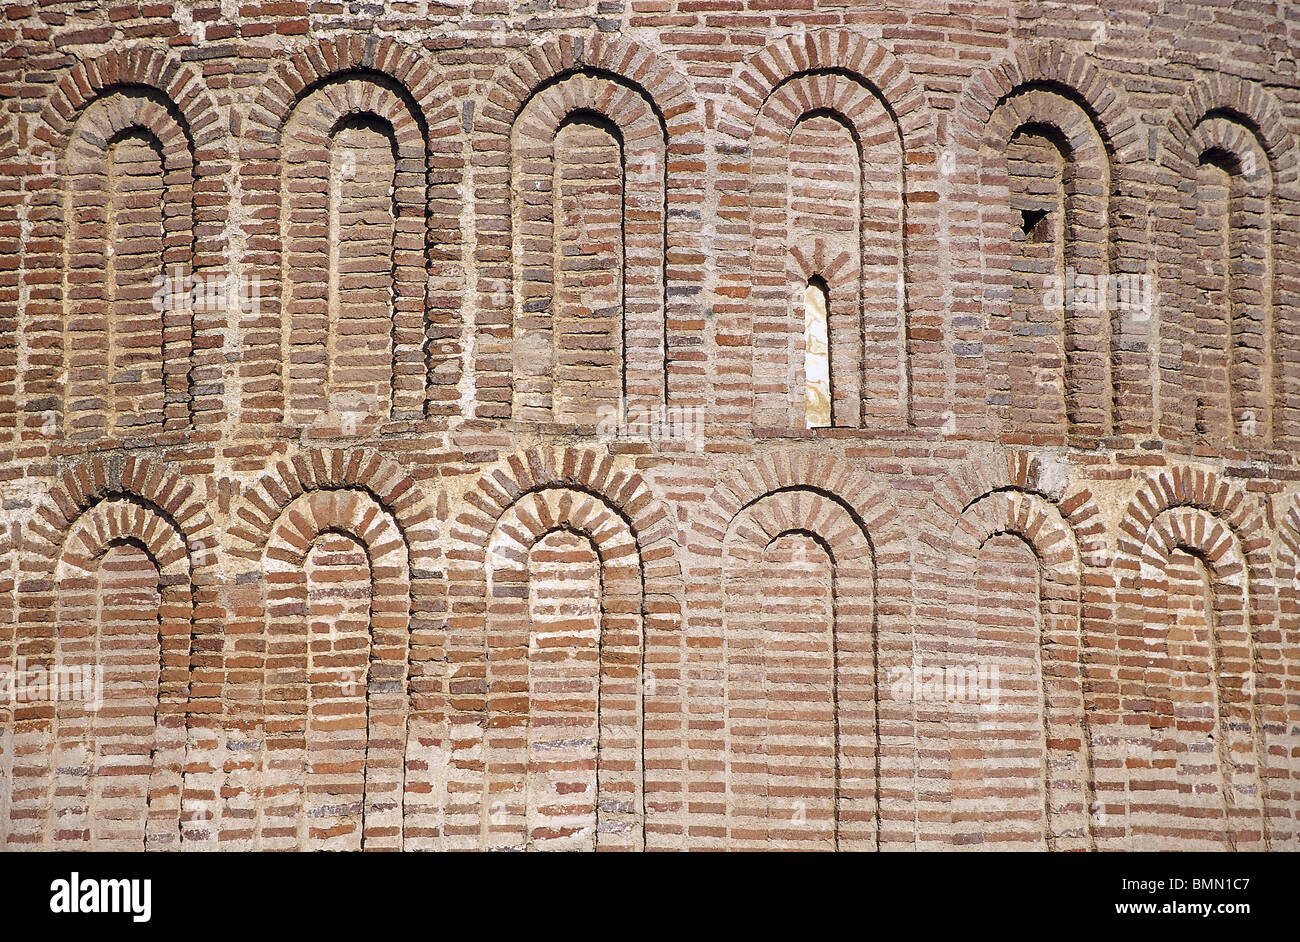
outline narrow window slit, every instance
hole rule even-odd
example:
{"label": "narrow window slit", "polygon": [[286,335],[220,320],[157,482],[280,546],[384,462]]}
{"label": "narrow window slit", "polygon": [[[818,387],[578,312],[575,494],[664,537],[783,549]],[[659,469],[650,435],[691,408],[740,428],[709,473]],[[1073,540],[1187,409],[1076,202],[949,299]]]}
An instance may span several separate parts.
{"label": "narrow window slit", "polygon": [[804,295],[804,366],[806,397],[806,428],[830,427],[832,423],[829,338],[828,323],[829,301],[827,282],[814,275],[807,284]]}

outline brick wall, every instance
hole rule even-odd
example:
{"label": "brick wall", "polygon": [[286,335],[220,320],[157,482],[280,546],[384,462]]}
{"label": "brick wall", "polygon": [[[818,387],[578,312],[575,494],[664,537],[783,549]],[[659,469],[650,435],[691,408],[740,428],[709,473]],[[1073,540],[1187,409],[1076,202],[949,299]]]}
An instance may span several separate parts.
{"label": "brick wall", "polygon": [[[0,21],[0,668],[16,695],[0,697],[0,842],[5,848],[230,849],[973,849],[1300,848],[1300,189],[1300,23],[1275,4],[631,1],[7,4]],[[824,311],[830,421],[809,421],[805,304]],[[50,696],[46,680],[98,668],[102,696]]]}

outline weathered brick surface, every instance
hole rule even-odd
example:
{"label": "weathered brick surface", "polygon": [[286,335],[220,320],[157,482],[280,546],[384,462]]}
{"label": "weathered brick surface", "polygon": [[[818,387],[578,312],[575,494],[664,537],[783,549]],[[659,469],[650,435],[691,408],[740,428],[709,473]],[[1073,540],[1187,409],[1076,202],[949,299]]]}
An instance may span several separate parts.
{"label": "weathered brick surface", "polygon": [[[102,666],[105,703],[0,698],[0,844],[7,849],[972,849],[1300,848],[1300,188],[1297,24],[1274,5],[798,2],[333,3],[195,4],[8,4],[0,31],[0,669]],[[808,428],[804,307],[810,285],[826,300],[831,426]]]}

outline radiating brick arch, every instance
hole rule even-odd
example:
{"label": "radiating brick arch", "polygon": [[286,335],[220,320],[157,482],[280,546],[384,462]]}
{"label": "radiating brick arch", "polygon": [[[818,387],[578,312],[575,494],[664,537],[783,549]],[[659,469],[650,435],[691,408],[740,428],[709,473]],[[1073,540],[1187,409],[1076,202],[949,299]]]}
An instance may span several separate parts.
{"label": "radiating brick arch", "polygon": [[214,564],[217,541],[213,523],[206,506],[206,497],[194,484],[164,462],[141,456],[96,455],[68,467],[57,475],[55,486],[38,506],[26,528],[26,545],[36,563],[30,582],[20,581],[18,588],[20,605],[43,612],[51,603],[54,595],[48,582],[40,577],[53,573],[57,554],[74,522],[89,508],[106,498],[123,496],[153,505],[182,534],[195,571]]}
{"label": "radiating brick arch", "polygon": [[[393,267],[393,375],[391,414],[375,420],[346,395],[324,422],[344,435],[363,433],[377,421],[444,416],[455,410],[461,344],[460,299],[463,290],[460,266],[459,185],[462,176],[464,136],[456,101],[452,100],[440,71],[417,50],[392,39],[358,35],[318,41],[286,61],[267,80],[244,125],[241,146],[242,176],[247,204],[263,208],[247,223],[251,274],[260,280],[260,308],[246,313],[244,328],[252,372],[275,379],[245,385],[244,424],[262,428],[279,422],[286,395],[294,402],[282,371],[282,347],[292,348],[292,341],[280,332],[286,314],[290,333],[294,308],[308,316],[314,299],[297,274],[294,254],[319,250],[309,232],[295,232],[283,214],[308,197],[284,186],[285,159],[297,144],[319,151],[341,119],[372,115],[391,132],[395,153]],[[294,125],[295,115],[307,115],[305,126]]]}
{"label": "radiating brick arch", "polygon": [[[436,511],[429,505],[428,497],[414,479],[392,460],[371,449],[329,449],[304,449],[289,459],[276,462],[246,492],[235,510],[230,533],[249,547],[264,547],[274,522],[293,499],[304,493],[321,490],[353,489],[368,492],[396,520],[420,565],[428,565],[435,557],[438,528]],[[254,558],[244,549],[243,558]]]}
{"label": "radiating brick arch", "polygon": [[[1182,195],[1178,214],[1162,217],[1161,232],[1178,237],[1179,265],[1164,267],[1160,286],[1166,314],[1161,336],[1165,361],[1179,368],[1162,370],[1160,388],[1162,415],[1161,434],[1186,448],[1209,443],[1251,451],[1293,447],[1300,432],[1300,375],[1285,356],[1300,330],[1292,312],[1300,295],[1300,278],[1284,263],[1285,233],[1300,219],[1300,163],[1294,137],[1277,101],[1264,87],[1233,76],[1214,75],[1197,82],[1175,103],[1164,130],[1160,164],[1166,186]],[[1206,246],[1218,242],[1222,256],[1211,256]]]}
{"label": "radiating brick arch", "polygon": [[[906,577],[904,568],[895,568],[906,560],[906,538],[900,512],[883,488],[874,483],[868,475],[837,455],[821,452],[798,451],[789,454],[775,453],[763,454],[751,463],[728,470],[710,492],[704,503],[703,512],[692,521],[693,541],[722,542],[730,522],[742,508],[754,503],[769,492],[804,489],[825,492],[850,508],[870,537],[878,568],[878,596],[898,601],[905,597]],[[839,495],[853,495],[851,501]]]}
{"label": "radiating brick arch", "polygon": [[1278,535],[1279,545],[1277,549],[1280,557],[1285,552],[1292,561],[1300,562],[1300,501],[1293,498],[1286,504],[1286,509],[1278,526]]}
{"label": "radiating brick arch", "polygon": [[[312,449],[273,465],[242,497],[233,510],[231,555],[256,574],[258,591],[249,602],[256,614],[241,630],[254,636],[245,644],[253,665],[232,675],[230,685],[243,707],[230,710],[227,724],[264,743],[270,732],[262,706],[271,638],[302,611],[290,602],[303,587],[299,562],[320,532],[348,534],[365,548],[370,568],[372,657],[369,675],[380,697],[371,703],[385,727],[395,727],[396,745],[385,735],[375,755],[381,777],[373,791],[367,775],[367,847],[403,847],[406,828],[427,827],[429,814],[404,767],[409,729],[422,728],[446,710],[449,681],[446,658],[446,583],[443,578],[437,510],[418,483],[390,459],[367,449]],[[263,775],[256,788],[274,788],[275,775]],[[298,839],[272,833],[270,841]]]}
{"label": "radiating brick arch", "polygon": [[[158,50],[138,46],[109,52],[97,58],[79,61],[60,79],[47,100],[31,135],[49,149],[49,156],[57,158],[74,132],[74,124],[87,105],[115,89],[140,88],[153,89],[180,113],[184,132],[192,143],[196,167],[195,192],[207,195],[225,191],[219,178],[229,169],[229,147],[221,115],[199,71]],[[195,267],[207,267],[225,259],[218,237],[227,211],[224,205],[207,207],[198,214],[199,229]]]}
{"label": "radiating brick arch", "polygon": [[[1026,842],[1049,850],[1092,849],[1089,819],[1092,803],[1091,756],[1085,684],[1086,660],[1082,637],[1082,566],[1074,532],[1060,508],[1039,494],[1010,488],[986,493],[965,507],[949,542],[948,614],[950,635],[970,630],[973,636],[971,651],[980,667],[998,659],[1002,651],[986,648],[979,634],[983,624],[977,575],[985,548],[1000,536],[1014,536],[1031,551],[1036,571],[1035,653],[1039,688],[1034,712],[1043,751],[1037,765],[1043,791],[1037,810],[1043,814],[1036,835],[1026,828],[1010,830],[987,821],[986,831],[1004,831],[1001,841]],[[1014,677],[992,678],[1002,697],[1014,695]],[[999,839],[988,833],[981,835],[987,844]]]}
{"label": "radiating brick arch", "polygon": [[[945,669],[991,668],[981,654],[978,568],[984,548],[1001,536],[1011,536],[1032,554],[1038,600],[1034,615],[1042,640],[1039,663],[1049,667],[1051,708],[1041,718],[1051,746],[1044,760],[1061,762],[1061,778],[1049,781],[1044,802],[1050,806],[1043,841],[1059,848],[1090,848],[1095,824],[1087,819],[1096,804],[1092,798],[1096,733],[1081,718],[1099,708],[1098,694],[1108,692],[1109,665],[1092,650],[1094,634],[1110,625],[1110,612],[1096,590],[1088,588],[1086,573],[1104,572],[1109,563],[1105,523],[1093,493],[1070,478],[1067,465],[1022,451],[979,448],[966,452],[960,466],[937,480],[915,523],[916,556],[913,562],[911,594],[916,617],[907,655],[888,679],[907,702],[902,705],[914,725],[918,757],[944,756],[945,769],[975,757],[970,718],[962,712],[978,708],[969,697],[930,699],[924,684],[908,684],[915,677],[972,680],[968,674],[934,674]],[[916,798],[920,845],[981,845],[985,828],[969,818],[981,806],[965,802],[965,824],[954,818],[954,791],[961,782],[949,778],[942,788],[928,788]],[[992,674],[976,674],[973,683],[993,683]]]}
{"label": "radiating brick arch", "polygon": [[1294,135],[1277,98],[1262,85],[1231,75],[1218,73],[1201,78],[1174,102],[1166,128],[1168,137],[1165,143],[1174,157],[1184,163],[1193,162],[1200,156],[1195,147],[1194,130],[1206,114],[1228,113],[1237,115],[1249,122],[1274,164],[1275,183],[1280,187],[1292,187],[1300,176],[1300,157]]}
{"label": "radiating brick arch", "polygon": [[[936,565],[935,574],[946,572],[945,556],[967,510],[992,494],[1019,494],[1053,520],[1058,516],[1069,535],[1077,567],[1095,568],[1109,566],[1110,556],[1107,550],[1105,524],[1092,491],[1070,479],[1068,464],[1026,451],[994,449],[972,449],[965,455],[960,466],[944,475],[936,483],[918,520],[918,535],[931,550],[919,555],[920,562]],[[942,598],[942,588],[932,587],[941,594],[929,598],[934,602]],[[917,589],[924,597],[924,590],[918,584]]]}
{"label": "radiating brick arch", "polygon": [[1166,470],[1147,478],[1130,502],[1120,524],[1119,552],[1140,557],[1140,548],[1155,516],[1166,509],[1184,506],[1205,510],[1221,520],[1239,535],[1251,579],[1260,583],[1257,592],[1267,588],[1267,549],[1269,542],[1258,507],[1247,494],[1211,470],[1186,466]]}
{"label": "radiating brick arch", "polygon": [[[190,142],[170,103],[156,92],[120,88],[88,104],[79,117],[63,156],[65,241],[62,291],[64,320],[59,374],[64,376],[62,433],[74,441],[125,440],[187,430],[192,422],[194,375],[194,313],[188,303],[193,256],[193,159]],[[157,289],[170,280],[186,287],[166,292],[157,304]]]}
{"label": "radiating brick arch", "polygon": [[907,151],[923,145],[931,130],[922,87],[909,72],[903,61],[892,54],[881,43],[851,32],[826,29],[809,31],[774,40],[748,58],[738,72],[732,99],[718,128],[733,138],[749,140],[756,129],[757,116],[775,89],[792,77],[805,73],[840,73],[859,76],[886,102],[897,123]]}
{"label": "radiating brick arch", "polygon": [[[157,183],[165,195],[169,228],[158,240],[159,268],[134,289],[149,309],[152,279],[164,262],[176,288],[164,301],[179,309],[166,329],[157,324],[166,361],[159,421],[142,427],[127,425],[117,435],[166,434],[211,421],[222,400],[219,379],[191,354],[191,348],[202,348],[224,324],[225,312],[185,304],[192,273],[222,265],[227,257],[223,234],[227,213],[224,177],[230,169],[229,148],[219,113],[199,73],[160,51],[135,46],[78,63],[57,82],[33,127],[31,147],[39,176],[34,180],[27,270],[63,273],[68,251],[81,252],[80,265],[93,261],[94,238],[81,248],[66,243],[74,235],[65,199],[75,176],[82,199],[92,203],[85,188],[102,169],[109,142],[134,128],[155,143],[162,155]],[[84,404],[79,429],[64,424],[65,395],[63,374],[70,352],[60,326],[64,310],[76,293],[60,278],[56,291],[27,305],[20,331],[36,354],[31,361],[35,370],[24,384],[23,397],[29,435],[47,438],[53,429],[85,438],[103,437],[83,421],[96,415],[94,383],[77,394]],[[82,290],[83,306],[96,301]]]}
{"label": "radiating brick arch", "polygon": [[[286,421],[295,426],[315,425],[344,434],[361,434],[389,420],[423,416],[427,368],[424,361],[426,138],[413,102],[374,75],[344,76],[319,82],[294,105],[282,133],[281,265],[283,314],[281,340]],[[316,225],[330,232],[329,240],[319,237]]]}
{"label": "radiating brick arch", "polygon": [[[1128,730],[1107,731],[1122,743],[1130,758],[1128,812],[1117,837],[1160,846],[1204,846],[1214,835],[1176,828],[1167,820],[1171,808],[1181,808],[1212,785],[1223,815],[1223,839],[1231,849],[1268,849],[1273,818],[1287,814],[1268,799],[1268,784],[1275,773],[1267,753],[1261,690],[1276,687],[1282,654],[1273,641],[1277,619],[1268,534],[1255,502],[1211,472],[1182,468],[1147,479],[1120,523],[1119,555],[1116,560],[1118,617],[1113,630],[1119,648],[1134,652],[1121,657],[1121,700],[1130,703],[1130,713],[1146,714],[1151,727],[1147,735],[1128,718]],[[1196,623],[1172,618],[1164,608],[1178,597],[1170,588],[1184,560],[1205,572],[1203,593],[1204,651],[1196,647]],[[1208,681],[1216,715],[1207,720],[1185,705],[1189,692]],[[1187,772],[1199,774],[1205,749],[1214,749],[1218,774],[1213,782],[1182,781]],[[1190,837],[1203,843],[1190,845],[1177,843]]]}
{"label": "radiating brick arch", "polygon": [[[875,692],[894,666],[910,659],[906,651],[910,551],[898,508],[866,475],[834,455],[799,452],[767,455],[726,472],[692,517],[689,544],[688,670],[691,713],[720,731],[699,742],[698,757],[722,769],[742,758],[733,754],[728,689],[745,656],[730,664],[727,617],[736,618],[738,598],[725,587],[738,571],[735,548],[744,545],[760,556],[781,534],[798,534],[820,546],[836,570],[838,632],[846,632],[838,712],[846,734],[842,740],[836,845],[843,849],[896,846],[885,822],[914,815],[911,799],[899,796],[914,766],[909,733],[902,730],[910,720]],[[733,799],[718,803],[716,795],[692,820],[711,835],[705,846],[727,847],[748,841],[736,812],[746,810]]]}
{"label": "radiating brick arch", "polygon": [[[624,396],[630,409],[663,406],[665,384],[665,303],[667,145],[665,128],[651,101],[634,85],[613,77],[578,72],[551,82],[536,92],[524,105],[512,126],[512,177],[515,269],[513,322],[513,418],[590,425],[602,408],[613,409]],[[574,236],[579,247],[577,256],[570,250]]]}
{"label": "radiating brick arch", "polygon": [[614,690],[616,715],[626,717],[628,697],[638,702],[648,724],[635,756],[617,743],[617,759],[602,760],[602,775],[616,776],[598,786],[604,805],[599,819],[609,827],[597,837],[600,845],[653,848],[682,824],[684,764],[671,745],[676,734],[668,714],[680,708],[682,588],[675,522],[641,477],[611,456],[574,448],[538,448],[508,456],[482,475],[461,501],[451,533],[450,570],[452,601],[448,622],[448,657],[456,666],[451,695],[451,727],[465,730],[451,751],[452,795],[470,791],[483,797],[472,804],[462,801],[447,813],[445,846],[515,845],[526,841],[519,812],[521,768],[516,764],[519,745],[506,732],[520,723],[519,680],[528,663],[517,651],[495,647],[527,626],[530,619],[517,606],[528,604],[528,551],[549,534],[563,531],[579,535],[597,556],[602,577],[601,637],[618,660],[602,660],[602,688]]}
{"label": "radiating brick arch", "polygon": [[[750,143],[753,251],[756,285],[753,293],[755,425],[765,428],[805,428],[805,318],[803,291],[815,276],[827,287],[832,426],[859,428],[905,416],[909,399],[905,352],[906,171],[901,131],[888,103],[860,77],[833,72],[804,72],[781,83],[762,105]],[[831,181],[818,186],[817,176],[836,172],[853,177],[853,186]],[[824,139],[827,152],[807,154],[816,139]]]}
{"label": "radiating brick arch", "polygon": [[[412,610],[410,548],[395,518],[368,492],[359,488],[308,490],[291,501],[276,518],[262,556],[267,582],[267,628],[262,711],[268,724],[276,729],[274,744],[268,731],[268,762],[280,768],[289,755],[301,764],[297,781],[288,770],[285,785],[302,789],[295,799],[283,791],[263,799],[260,841],[264,849],[344,846],[354,849],[402,849],[405,748],[408,705],[406,682]],[[317,667],[313,655],[328,642],[312,635],[304,620],[309,611],[308,556],[319,539],[329,533],[345,534],[361,546],[367,557],[368,647],[364,671],[354,665],[337,675],[363,689],[365,736],[361,769],[309,776],[317,761],[310,728],[318,687],[332,713],[344,707],[331,684],[316,677],[350,655],[331,643]],[[322,806],[307,793],[313,779],[329,779],[325,786],[351,788],[354,777],[360,782],[359,807],[355,812]],[[272,835],[293,828],[293,837],[284,844]],[[287,820],[271,820],[288,799]],[[346,790],[335,799],[347,804],[352,796]],[[328,765],[337,752],[318,757]],[[279,784],[279,775],[270,772],[267,778]],[[334,846],[334,837],[346,842]]]}
{"label": "radiating brick arch", "polygon": [[[832,496],[806,487],[773,491],[742,508],[730,521],[723,545],[723,627],[728,699],[728,842],[735,847],[763,845],[807,849],[878,849],[880,816],[877,619],[874,554],[869,537],[854,513]],[[802,579],[784,598],[782,578],[800,578],[792,572],[807,552],[823,556],[830,584],[805,586]],[[823,612],[803,612],[803,621],[821,622],[819,615],[829,615],[820,638],[786,608],[806,591],[828,590]],[[769,553],[787,537],[796,537],[792,559],[775,578],[766,569]],[[768,599],[776,602],[777,611],[768,613]]]}
{"label": "radiating brick arch", "polygon": [[[608,119],[622,135],[625,202],[637,214],[627,230],[625,267],[636,279],[625,277],[629,353],[639,349],[653,364],[638,364],[626,355],[628,395],[683,404],[698,402],[701,392],[695,364],[698,342],[694,311],[701,289],[698,269],[703,260],[698,221],[687,210],[703,193],[702,119],[691,88],[660,51],[602,33],[562,36],[533,46],[497,71],[474,122],[474,170],[478,179],[476,277],[478,322],[473,327],[473,361],[477,416],[488,418],[513,418],[517,398],[522,409],[540,408],[545,394],[516,396],[516,380],[524,394],[541,385],[534,375],[514,376],[511,364],[521,356],[528,323],[515,323],[529,308],[516,286],[516,264],[547,267],[540,256],[515,260],[516,237],[526,235],[525,221],[547,216],[542,206],[515,205],[510,194],[513,176],[545,173],[554,130],[575,114],[598,114]],[[542,238],[530,251],[551,252]]]}
{"label": "radiating brick arch", "polygon": [[[1105,295],[1111,272],[1108,205],[1111,198],[1110,154],[1098,128],[1076,100],[1056,89],[1021,87],[1003,99],[988,121],[984,153],[993,173],[1004,172],[1010,189],[1004,226],[986,249],[986,264],[995,272],[1005,271],[1013,278],[1006,329],[992,328],[988,348],[995,361],[991,395],[1000,396],[1006,432],[1034,443],[1091,442],[1111,432],[1113,408],[1111,351],[1118,348]],[[1039,336],[1033,330],[1046,306],[1056,318],[1051,335]],[[1050,174],[1051,191],[1043,193],[1043,172]],[[1091,298],[1078,289],[1082,282],[1091,286]],[[1031,226],[1034,212],[1046,214]],[[989,311],[992,319],[1005,312]]]}
{"label": "radiating brick arch", "polygon": [[[1025,433],[1053,441],[1067,437],[1086,446],[1109,434],[1133,435],[1150,429],[1152,403],[1139,394],[1149,369],[1149,328],[1156,312],[1143,306],[1150,294],[1133,294],[1148,284],[1144,230],[1146,210],[1140,168],[1147,155],[1142,134],[1123,90],[1086,59],[1055,43],[1024,45],[1000,63],[971,77],[963,91],[944,154],[946,177],[955,197],[1009,184],[1007,144],[1022,127],[1060,153],[1075,182],[1067,186],[1067,265],[1078,273],[1071,283],[1060,271],[1062,305],[1071,287],[1077,302],[1088,302],[1099,277],[1103,296],[1118,285],[1120,303],[1107,303],[1110,317],[1104,317],[1097,304],[1077,303],[1065,319],[1060,354],[1064,366],[1065,412],[1075,414],[1072,430],[1034,432],[1032,415],[1021,418],[1032,426]],[[970,272],[954,285],[954,301],[969,298],[986,312],[984,325],[960,329],[953,340],[969,353],[988,358],[992,393],[976,392],[996,425],[1006,425],[1014,401],[1041,394],[1010,388],[1014,355],[1009,327],[996,328],[1012,315],[1013,299],[1003,291],[986,292],[985,283],[999,284],[1012,264],[1011,230],[1021,224],[1019,209],[1010,199],[978,208],[980,241],[962,244],[954,255],[954,271]]]}
{"label": "radiating brick arch", "polygon": [[[64,637],[71,606],[81,605],[76,625],[86,624],[85,607],[95,605],[94,585],[100,561],[116,546],[137,546],[157,572],[159,698],[149,786],[146,849],[173,849],[208,838],[204,823],[194,817],[188,791],[212,787],[211,775],[189,767],[189,757],[208,740],[209,715],[222,700],[223,659],[213,643],[221,631],[213,614],[216,536],[203,500],[190,483],[163,464],[148,459],[96,456],[67,469],[24,527],[30,562],[15,588],[23,634],[12,653],[34,667],[59,663],[67,637],[85,637],[83,630]],[[15,769],[15,793],[24,796],[11,803],[7,840],[13,847],[68,847],[83,839],[74,823],[64,830],[51,820],[54,781],[53,764],[43,773],[49,781],[24,781],[24,774]],[[16,712],[15,738],[30,745],[55,740],[60,717],[70,717],[66,705],[34,704]]]}
{"label": "radiating brick arch", "polygon": [[[1087,104],[1087,109],[1104,132],[1115,152],[1124,154],[1125,162],[1138,156],[1144,142],[1123,88],[1115,86],[1095,64],[1062,45],[1054,43],[1025,43],[996,65],[972,75],[962,93],[953,134],[954,142],[969,150],[978,147],[986,132],[989,119],[1000,103],[1015,89],[1024,86],[1056,87],[1070,90]],[[1128,167],[1117,175],[1127,177],[1137,168]]]}
{"label": "radiating brick arch", "polygon": [[[746,299],[743,304],[715,304],[715,336],[742,333],[748,343],[718,343],[717,358],[752,357],[742,370],[753,377],[754,412],[735,419],[769,429],[803,428],[803,291],[813,274],[828,286],[833,425],[869,429],[882,425],[895,430],[913,421],[911,395],[912,359],[940,357],[942,348],[910,330],[917,316],[908,259],[929,249],[931,234],[926,224],[934,210],[933,126],[923,89],[883,45],[849,32],[819,30],[777,39],[747,59],[738,71],[733,95],[718,120],[719,130],[743,150],[729,158],[716,188],[728,196],[720,213],[725,220],[744,221],[744,237],[719,234],[717,242],[728,264],[722,275],[723,295]],[[825,235],[820,245],[810,229],[803,244],[794,244],[801,214],[787,207],[797,173],[785,165],[793,154],[790,143],[807,121],[836,121],[848,136],[857,188],[840,209],[853,221],[846,235]]]}
{"label": "radiating brick arch", "polygon": [[[51,816],[46,825],[45,845],[57,848],[73,831],[92,848],[129,848],[116,840],[101,844],[94,833],[109,822],[118,827],[139,823],[143,831],[140,849],[179,848],[182,839],[181,792],[186,756],[193,604],[187,552],[180,533],[152,507],[123,498],[106,498],[79,516],[66,542],[54,576],[59,586],[53,664],[92,664],[103,671],[104,701],[118,708],[94,713],[79,704],[57,704],[55,711],[51,765],[55,770],[80,763],[88,774],[64,780],[56,771],[50,795]],[[158,660],[140,667],[135,661],[122,665],[121,639],[105,637],[100,615],[115,599],[104,596],[101,570],[112,551],[129,544],[141,549],[159,602],[152,632],[160,646],[147,653]],[[153,705],[144,726],[137,725],[132,736],[151,735],[143,808],[135,808],[106,793],[97,804],[92,793],[97,779],[105,776],[100,759],[123,760],[123,753],[103,753],[99,735],[120,736],[128,718],[121,714],[123,690],[132,670],[158,671]],[[97,748],[94,756],[79,755],[88,735]],[[140,815],[138,821],[121,820],[123,810]],[[103,783],[109,792],[122,787]],[[103,734],[91,729],[106,725]]]}
{"label": "radiating brick arch", "polygon": [[[487,552],[486,658],[488,699],[483,826],[484,846],[541,849],[575,838],[593,849],[644,849],[643,682],[644,615],[640,550],[629,524],[607,503],[583,492],[560,487],[529,492],[508,507],[494,528]],[[530,564],[532,551],[557,532],[575,535],[595,554],[599,588],[595,675],[584,688],[581,673],[570,668],[563,679],[551,679],[552,691],[533,687],[534,673],[543,674],[544,663],[566,652],[549,646],[535,622],[531,601],[550,587],[540,586]],[[569,782],[553,782],[557,775],[546,768],[558,749],[561,762],[584,764],[584,768],[559,772]],[[560,596],[554,600],[567,626],[582,617]],[[574,724],[532,731],[536,723],[567,720]],[[586,762],[594,763],[590,782],[582,781]],[[584,661],[579,649],[566,660]]]}

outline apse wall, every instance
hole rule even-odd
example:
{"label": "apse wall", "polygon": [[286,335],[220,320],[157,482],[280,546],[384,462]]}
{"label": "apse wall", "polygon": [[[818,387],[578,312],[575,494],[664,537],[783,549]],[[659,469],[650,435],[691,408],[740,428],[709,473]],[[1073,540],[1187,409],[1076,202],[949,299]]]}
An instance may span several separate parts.
{"label": "apse wall", "polygon": [[1120,13],[1081,4],[667,3],[154,5],[90,11],[70,3],[8,7],[0,36],[0,291],[0,845],[7,849],[586,849],[1051,850],[1300,848],[1300,409],[1297,139],[1300,93],[1291,23],[1271,9],[1192,4]]}

